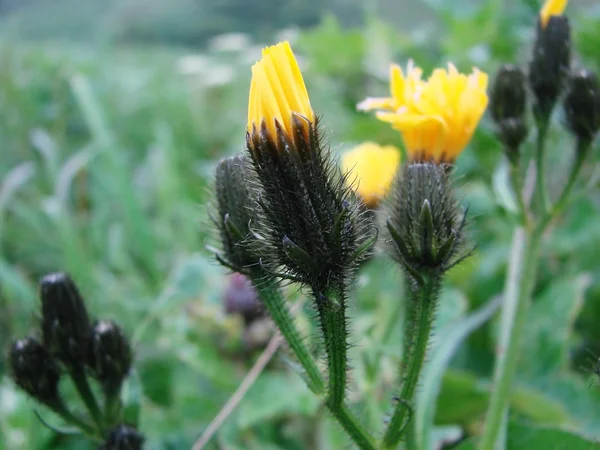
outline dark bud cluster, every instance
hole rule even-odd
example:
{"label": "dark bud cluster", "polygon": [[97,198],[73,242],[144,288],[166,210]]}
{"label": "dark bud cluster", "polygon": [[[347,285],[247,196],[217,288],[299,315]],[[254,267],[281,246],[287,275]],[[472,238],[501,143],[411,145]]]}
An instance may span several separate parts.
{"label": "dark bud cluster", "polygon": [[57,365],[54,360],[42,344],[32,337],[28,337],[17,341],[11,346],[9,357],[9,362],[12,376],[16,384],[27,393],[40,402],[47,405],[56,405],[60,403],[60,397],[58,388],[61,374]]}
{"label": "dark bud cluster", "polygon": [[258,265],[259,257],[253,248],[252,241],[253,237],[250,232],[250,225],[253,219],[256,208],[256,203],[249,186],[248,162],[244,156],[239,155],[223,159],[219,163],[216,170],[215,186],[217,202],[217,217],[213,219],[219,231],[222,248],[222,253],[217,255],[217,259],[224,265],[237,272],[246,272],[249,267]]}
{"label": "dark bud cluster", "polygon": [[258,180],[260,214],[260,233],[269,241],[264,260],[276,267],[283,267],[287,275],[311,287],[316,294],[322,295],[328,285],[344,286],[351,270],[366,256],[375,239],[375,233],[347,182],[320,139],[317,123],[309,123],[306,118],[295,115],[293,119],[293,129],[289,134],[277,125],[277,136],[272,136],[263,121],[261,128],[247,135],[247,145]]}
{"label": "dark bud cluster", "polygon": [[596,74],[584,69],[580,69],[572,72],[570,76],[568,89],[564,101],[565,114],[568,127],[581,143],[588,145],[592,142],[600,126],[600,88]]}
{"label": "dark bud cluster", "polygon": [[400,263],[415,283],[422,284],[424,276],[432,275],[439,276],[466,257],[470,253],[463,250],[465,241],[464,231],[466,212],[463,212],[453,194],[449,175],[449,167],[431,163],[413,163],[403,167],[394,183],[388,205],[387,229],[391,238],[390,255]]}
{"label": "dark bud cluster", "polygon": [[109,395],[113,395],[119,391],[132,366],[133,358],[132,350],[124,333],[120,327],[112,321],[100,320],[95,323],[92,329],[89,343],[88,364],[92,374],[102,385],[105,390]]}
{"label": "dark bud cluster", "polygon": [[518,149],[527,136],[528,132],[528,128],[526,120],[527,96],[526,75],[520,67],[512,65],[504,65],[499,69],[491,92],[490,101],[490,108],[491,114],[496,126],[498,134],[508,153],[509,158],[518,156]]}
{"label": "dark bud cluster", "polygon": [[569,71],[571,55],[571,34],[569,20],[564,16],[551,16],[545,28],[538,20],[538,25],[532,58],[529,67],[529,82],[534,95],[534,115],[539,125],[547,122],[566,81]]}
{"label": "dark bud cluster", "polygon": [[77,287],[68,275],[63,273],[54,273],[46,276],[41,280],[42,328],[44,346],[50,353],[69,368],[81,366],[86,358],[90,333],[90,321],[87,310],[82,297]]}
{"label": "dark bud cluster", "polygon": [[99,450],[143,450],[144,439],[143,435],[134,427],[122,424],[118,426],[109,433],[106,440]]}

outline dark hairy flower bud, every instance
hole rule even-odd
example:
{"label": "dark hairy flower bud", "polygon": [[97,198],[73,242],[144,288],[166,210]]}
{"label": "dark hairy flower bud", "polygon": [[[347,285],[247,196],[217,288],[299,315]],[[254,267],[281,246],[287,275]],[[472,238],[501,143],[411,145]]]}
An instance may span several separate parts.
{"label": "dark hairy flower bud", "polygon": [[59,370],[55,362],[43,346],[35,338],[29,337],[15,342],[10,349],[9,360],[12,377],[18,386],[30,395],[42,403],[49,405],[53,405],[60,402],[60,397],[58,387],[60,376]]}
{"label": "dark hairy flower bud", "polygon": [[144,437],[136,428],[131,426],[122,424],[118,426],[110,432],[104,444],[100,448],[100,450],[143,450]]}
{"label": "dark hairy flower bud", "polygon": [[255,200],[249,188],[248,164],[244,156],[239,155],[222,159],[217,166],[215,184],[218,217],[214,219],[220,235],[222,248],[222,254],[217,256],[221,263],[238,272],[243,272],[249,267],[257,265],[259,257],[253,249],[252,238],[249,227],[253,217],[253,213],[256,208]]}
{"label": "dark hairy flower bud", "polygon": [[504,145],[507,152],[507,156],[512,160],[516,162],[518,155],[518,149],[527,136],[528,130],[525,114],[527,103],[527,94],[525,74],[521,68],[513,65],[504,65],[498,71],[492,91],[490,102],[490,109],[492,117],[496,125],[496,129],[499,137]]}
{"label": "dark hairy flower bud", "polygon": [[41,281],[42,327],[44,347],[66,365],[71,368],[80,366],[85,359],[88,347],[88,341],[90,333],[90,322],[84,301],[75,284],[67,274],[61,273],[55,273],[45,276]]}
{"label": "dark hairy flower bud", "polygon": [[597,77],[594,73],[584,69],[580,69],[571,74],[569,82],[569,87],[564,102],[564,106],[567,124],[572,133],[580,140],[587,143],[591,143],[595,136],[600,126],[600,88]]}
{"label": "dark hairy flower bud", "polygon": [[91,331],[91,336],[89,342],[90,346],[87,360],[92,375],[99,380],[106,392],[113,394],[119,391],[124,380],[131,368],[133,359],[132,351],[129,343],[123,331],[118,325],[110,321],[102,320],[95,323]]}
{"label": "dark hairy flower bud", "polygon": [[420,282],[425,274],[441,274],[462,260],[469,252],[464,252],[464,229],[466,213],[462,211],[453,194],[449,176],[449,166],[427,163],[414,163],[403,167],[394,184],[388,207],[387,228],[391,238],[390,255],[403,266],[410,277],[416,282]]}
{"label": "dark hairy flower bud", "polygon": [[547,26],[543,27],[539,21],[538,25],[532,58],[529,65],[529,81],[535,100],[533,111],[538,124],[543,124],[547,121],[560,94],[570,67],[571,49],[571,37],[570,26],[568,18],[563,16],[552,16],[549,20]]}
{"label": "dark hairy flower bud", "polygon": [[508,64],[503,66],[498,70],[491,93],[490,100],[490,109],[493,120],[497,122],[507,119],[522,118],[525,114],[527,103],[526,81],[524,72],[520,67]]}
{"label": "dark hairy flower bud", "polygon": [[[305,119],[294,117],[294,139],[279,128],[277,136],[271,136],[264,126],[260,133],[249,134],[247,143],[261,189],[261,197],[259,201],[261,208],[260,234],[266,238],[270,247],[265,253],[265,260],[276,266],[283,266],[289,274],[312,287],[315,292],[322,292],[329,283],[343,284],[350,270],[368,254],[365,250],[374,240],[374,232],[368,228],[370,223],[353,192],[321,141],[317,123],[305,124]],[[301,139],[301,133],[308,128],[308,139]]]}

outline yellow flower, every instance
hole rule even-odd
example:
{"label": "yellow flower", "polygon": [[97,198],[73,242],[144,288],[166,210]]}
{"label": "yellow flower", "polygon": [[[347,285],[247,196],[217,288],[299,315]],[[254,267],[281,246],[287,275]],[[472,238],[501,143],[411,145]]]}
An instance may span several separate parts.
{"label": "yellow flower", "polygon": [[411,59],[407,66],[406,77],[401,67],[395,64],[390,65],[390,98],[367,98],[356,106],[358,110],[366,111],[378,109],[395,110],[407,104],[409,100],[415,96],[425,83],[421,78],[422,74],[422,70],[414,65]]}
{"label": "yellow flower", "polygon": [[[452,163],[468,144],[488,104],[487,88],[488,76],[475,68],[470,75],[460,74],[453,65],[449,63],[448,70],[436,69],[426,82],[415,82],[411,88],[406,88],[404,97],[396,96],[387,103],[381,102],[368,104],[368,109],[377,109],[377,118],[388,123],[401,132],[407,151],[413,161],[432,160],[436,162],[447,162]],[[392,80],[391,84],[398,83]]]}
{"label": "yellow flower", "polygon": [[373,142],[365,142],[342,156],[342,169],[344,173],[350,173],[350,180],[354,182],[355,189],[368,207],[373,208],[377,206],[389,189],[400,162],[400,151],[393,146],[381,146]]}
{"label": "yellow flower", "polygon": [[540,12],[540,19],[542,27],[544,28],[547,26],[549,19],[553,16],[561,15],[564,11],[567,5],[568,0],[546,0],[546,1]]}
{"label": "yellow flower", "polygon": [[252,68],[252,77],[249,98],[247,131],[252,134],[254,129],[259,130],[263,121],[272,138],[277,137],[277,128],[280,127],[288,136],[292,136],[294,118],[295,114],[304,121],[314,122],[315,118],[301,72],[288,42],[281,42],[274,46],[263,48],[262,57]]}

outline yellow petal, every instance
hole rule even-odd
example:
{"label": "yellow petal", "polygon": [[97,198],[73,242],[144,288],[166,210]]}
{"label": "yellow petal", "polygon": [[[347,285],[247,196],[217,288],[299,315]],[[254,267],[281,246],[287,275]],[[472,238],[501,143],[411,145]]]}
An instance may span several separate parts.
{"label": "yellow petal", "polygon": [[540,20],[543,28],[547,26],[548,22],[552,16],[562,15],[567,5],[568,0],[546,0],[540,12]]}
{"label": "yellow petal", "polygon": [[253,127],[259,127],[263,120],[269,132],[274,136],[276,135],[275,122],[279,123],[284,132],[290,134],[292,130],[292,118],[294,113],[305,117],[312,123],[315,119],[306,88],[299,67],[288,42],[283,42],[273,46],[264,48],[262,52],[262,59],[252,66],[252,78],[250,87],[247,130],[252,133]]}

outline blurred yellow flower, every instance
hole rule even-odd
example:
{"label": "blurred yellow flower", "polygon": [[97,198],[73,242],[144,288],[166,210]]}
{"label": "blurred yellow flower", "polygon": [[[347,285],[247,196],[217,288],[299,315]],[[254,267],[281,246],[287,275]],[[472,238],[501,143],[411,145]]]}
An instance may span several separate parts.
{"label": "blurred yellow flower", "polygon": [[389,189],[400,162],[400,150],[393,146],[382,146],[373,142],[366,142],[343,154],[341,162],[343,173],[350,173],[349,178],[353,183],[357,193],[363,200],[368,207],[373,208],[377,206]]}
{"label": "blurred yellow flower", "polygon": [[[388,123],[401,132],[408,153],[412,161],[429,161],[453,163],[469,142],[488,104],[487,88],[488,76],[477,69],[473,69],[472,73],[468,75],[459,73],[454,65],[449,64],[447,69],[436,69],[427,81],[420,81],[420,73],[417,68],[412,68],[413,78],[407,77],[404,81],[402,95],[392,94],[392,99],[374,101],[367,99],[358,106],[363,109],[377,110],[377,118]],[[391,79],[391,86],[398,86],[398,80]]]}
{"label": "blurred yellow flower", "polygon": [[422,87],[425,83],[421,78],[422,74],[422,70],[414,65],[412,59],[407,66],[406,77],[400,65],[392,64],[390,67],[390,98],[367,98],[356,106],[358,110],[366,111],[383,109],[388,110],[395,110],[407,104]]}
{"label": "blurred yellow flower", "polygon": [[263,120],[272,138],[277,137],[277,124],[287,135],[292,135],[293,114],[303,117],[302,121],[314,122],[315,118],[301,72],[288,42],[281,42],[274,46],[264,48],[262,52],[262,59],[252,66],[252,75],[249,98],[247,131],[253,133],[254,126],[258,131]]}
{"label": "blurred yellow flower", "polygon": [[562,15],[567,5],[568,0],[546,0],[540,12],[540,19],[542,27],[544,28],[547,26],[548,22],[552,16]]}

